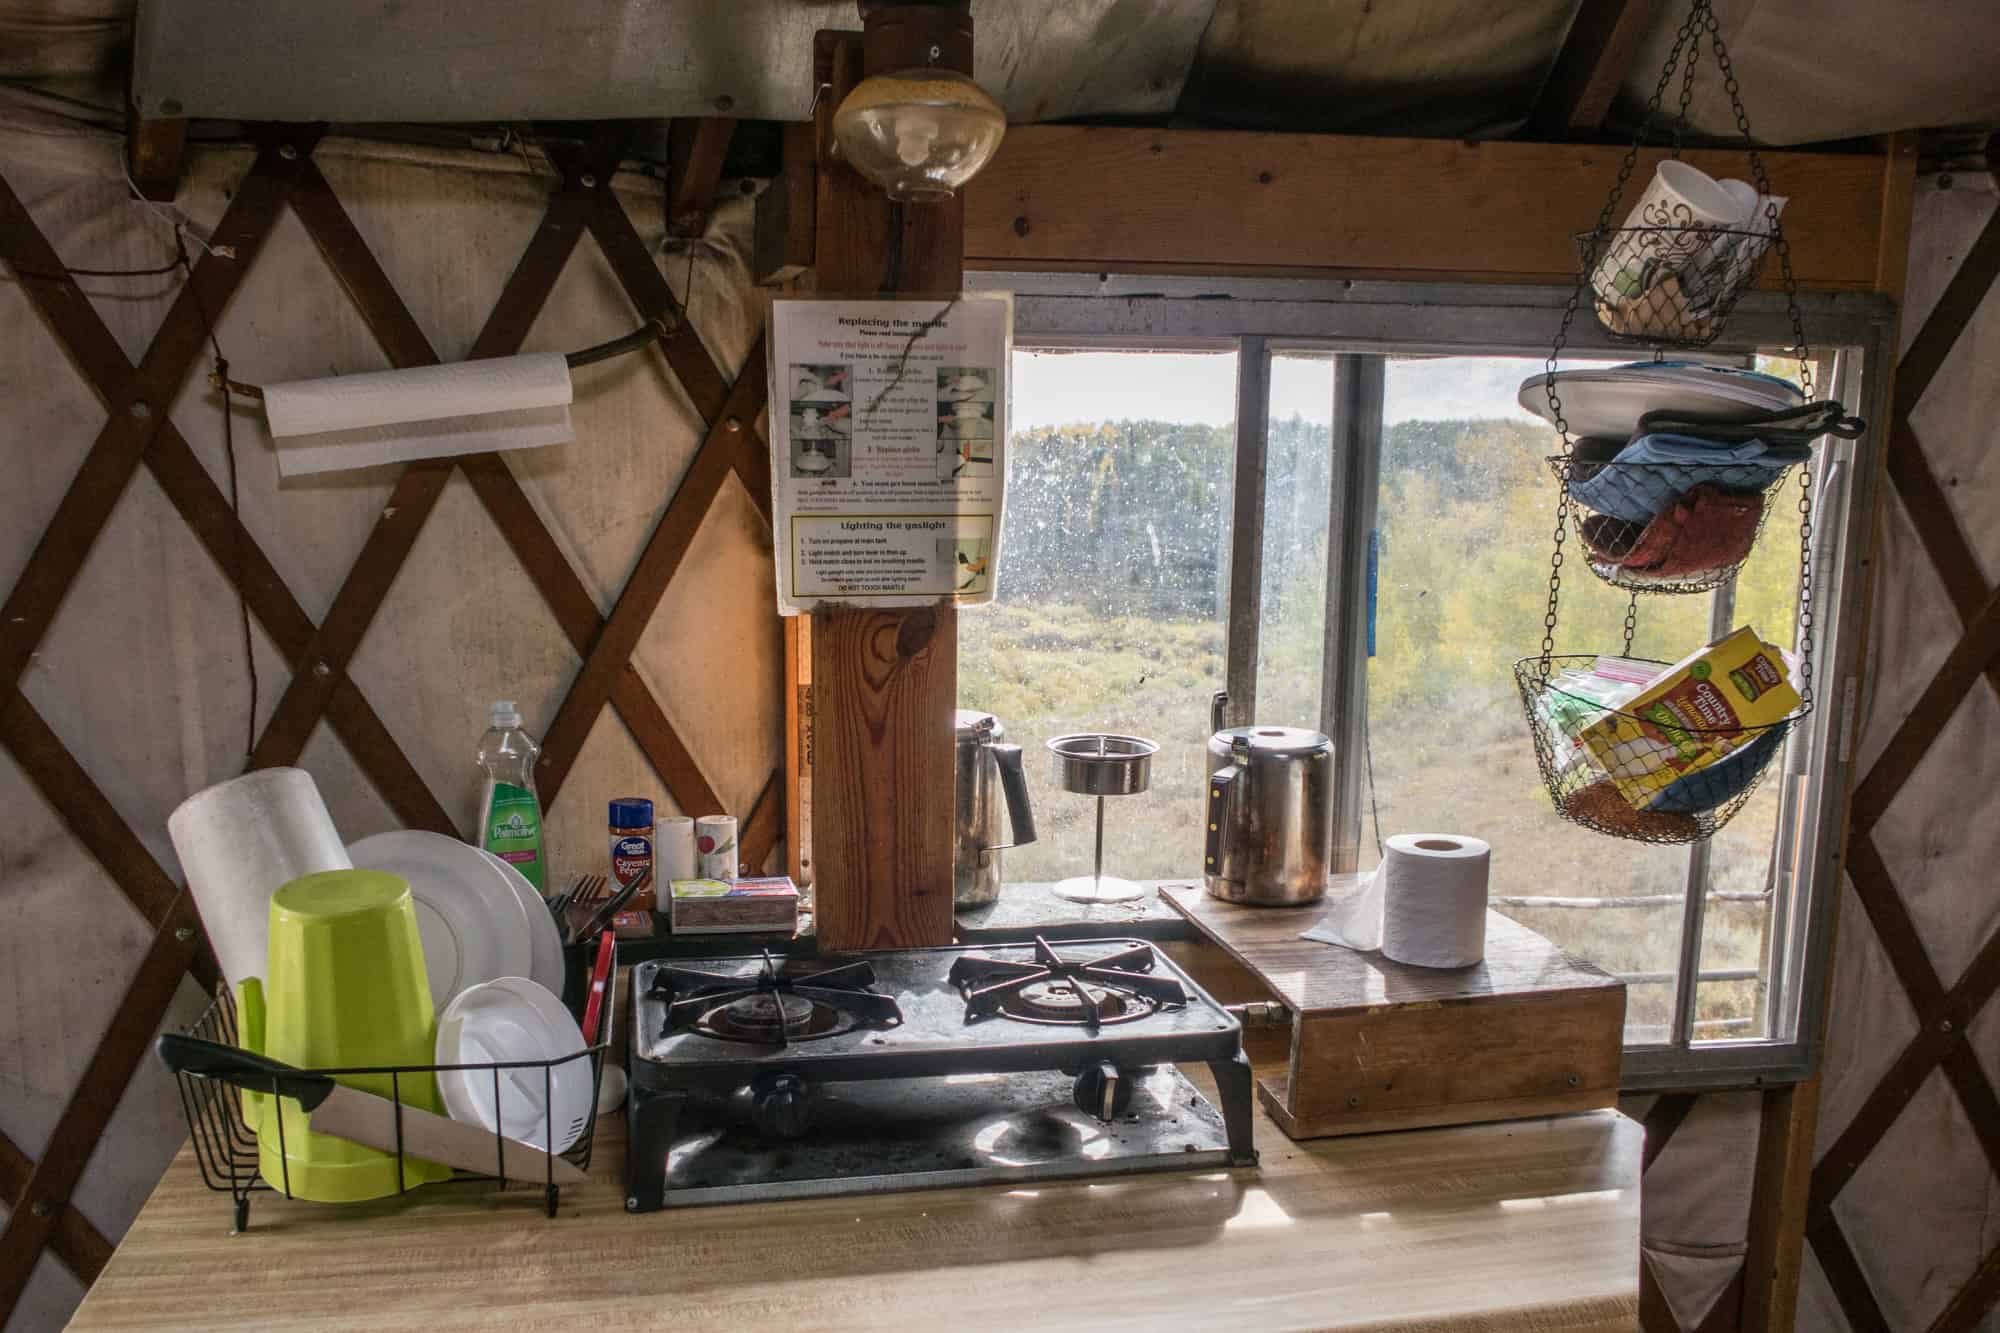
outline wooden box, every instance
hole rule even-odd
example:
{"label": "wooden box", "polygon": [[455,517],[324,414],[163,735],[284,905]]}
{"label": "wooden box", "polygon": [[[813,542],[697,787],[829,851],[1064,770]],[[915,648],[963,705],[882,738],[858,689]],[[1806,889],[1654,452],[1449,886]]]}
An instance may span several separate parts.
{"label": "wooden box", "polygon": [[[1210,898],[1197,886],[1169,885],[1160,894],[1249,973],[1290,1013],[1289,1059],[1283,1072],[1269,1060],[1257,1064],[1258,1096],[1279,1126],[1296,1139],[1537,1116],[1615,1106],[1618,1093],[1625,1004],[1623,983],[1571,957],[1534,931],[1489,912],[1485,961],[1473,967],[1445,971],[1398,964],[1380,955],[1298,938],[1326,911],[1324,903],[1298,908],[1250,908]],[[1360,877],[1336,877],[1331,894],[1348,891]],[[1256,1062],[1260,1043],[1247,1043]]]}

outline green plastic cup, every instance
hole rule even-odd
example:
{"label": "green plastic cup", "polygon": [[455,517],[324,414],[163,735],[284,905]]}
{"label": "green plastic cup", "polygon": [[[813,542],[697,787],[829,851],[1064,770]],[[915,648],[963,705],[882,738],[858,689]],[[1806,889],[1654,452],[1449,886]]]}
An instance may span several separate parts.
{"label": "green plastic cup", "polygon": [[[269,907],[269,950],[265,977],[239,983],[239,1028],[245,1048],[293,1066],[311,1068],[433,1064],[436,1018],[408,882],[396,875],[371,870],[331,870],[303,876],[279,887]],[[250,1121],[258,1136],[261,1174],[270,1185],[300,1198],[326,1202],[360,1201],[395,1194],[400,1186],[395,1155],[311,1131],[295,1100],[256,1093],[245,1098]],[[342,1084],[442,1115],[445,1111],[432,1074],[341,1076]],[[405,1187],[447,1179],[450,1167],[405,1156],[400,1183]]]}

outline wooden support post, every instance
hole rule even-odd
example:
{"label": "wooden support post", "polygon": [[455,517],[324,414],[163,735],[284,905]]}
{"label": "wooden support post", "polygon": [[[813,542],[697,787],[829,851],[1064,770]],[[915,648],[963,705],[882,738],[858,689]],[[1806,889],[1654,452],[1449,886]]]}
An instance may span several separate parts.
{"label": "wooden support post", "polygon": [[1528,124],[1531,132],[1556,140],[1599,132],[1661,11],[1661,0],[1583,0]]}
{"label": "wooden support post", "polygon": [[722,173],[725,158],[736,124],[735,117],[676,118],[669,130],[670,171],[667,216],[669,232],[680,238],[698,237],[705,230]]}
{"label": "wooden support post", "polygon": [[135,188],[142,197],[156,202],[171,203],[176,197],[185,166],[186,119],[181,117],[146,118],[128,101],[126,124],[126,169]]}
{"label": "wooden support post", "polygon": [[[1840,858],[1868,918],[1919,1016],[1919,1039],[1888,1071],[1875,1093],[1814,1167],[1821,1085],[1819,1075],[1793,1086],[1764,1093],[1749,1215],[1739,1326],[1743,1333],[1775,1333],[1795,1327],[1805,1245],[1810,1241],[1826,1282],[1856,1328],[1879,1322],[1879,1311],[1831,1207],[1840,1186],[1899,1112],[1892,1106],[1900,1083],[1912,1097],[1925,1076],[1912,1070],[1949,1035],[1932,1025],[1952,1005],[1927,961],[1867,833],[1880,758],[1868,772],[1854,775],[1838,798],[1845,804]],[[1935,311],[1898,367],[1887,368],[1890,447],[1880,453],[1873,493],[1882,496],[1884,479],[1895,481],[1905,507],[1912,505],[1911,472],[1929,478],[1920,445],[1908,431],[1908,414],[1930,379],[1918,346],[1930,335],[1939,362],[1962,327],[1948,311],[1940,324]],[[1909,253],[1916,161],[1914,135],[1890,135],[1883,144],[1875,285],[1901,303]],[[1809,1037],[1823,1050],[1842,920],[1830,901],[1821,1029]],[[1878,516],[1865,517],[1863,570],[1878,570],[1883,526]],[[1864,596],[1856,638],[1867,644],[1879,583]],[[1974,588],[1960,584],[1955,601],[1968,630],[1974,625]],[[1956,537],[1955,524],[1919,524],[1919,531]],[[1951,587],[1945,562],[1953,557],[1928,546],[1932,560]],[[1961,317],[1967,320],[1986,290],[1984,283]],[[1865,665],[1853,685],[1865,685]],[[1892,329],[1890,346],[1901,341]]]}
{"label": "wooden support post", "polygon": [[814,264],[815,195],[817,168],[815,157],[815,129],[809,122],[784,125],[782,174],[756,199],[753,244],[753,276],[759,285],[775,286],[789,283],[809,272]]}
{"label": "wooden support post", "polygon": [[785,784],[788,872],[798,887],[805,890],[813,881],[813,860],[811,840],[812,788],[812,619],[806,615],[784,619],[785,697]]}
{"label": "wooden support post", "polygon": [[[842,610],[814,614],[811,634],[814,885],[818,940],[824,950],[937,946],[952,940],[953,712],[956,706],[956,611],[943,607],[911,611]],[[819,125],[815,264],[819,291],[847,295],[957,293],[962,280],[963,208],[958,197],[941,204],[893,205],[880,190],[830,154],[829,116],[855,82],[866,75],[925,65],[972,72],[972,25],[967,2],[930,5],[864,5],[864,34],[820,33],[815,58],[828,69]]]}
{"label": "wooden support post", "polygon": [[1817,1122],[1818,1077],[1801,1084],[1764,1093],[1748,1229],[1740,1326],[1744,1333],[1779,1333],[1794,1326],[1808,1211],[1808,1192]]}

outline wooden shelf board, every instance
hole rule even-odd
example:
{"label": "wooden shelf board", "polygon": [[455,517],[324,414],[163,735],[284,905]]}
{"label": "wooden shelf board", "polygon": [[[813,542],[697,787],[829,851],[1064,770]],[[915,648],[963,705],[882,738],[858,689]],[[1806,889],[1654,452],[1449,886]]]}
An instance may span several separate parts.
{"label": "wooden shelf board", "polygon": [[[1488,912],[1486,960],[1465,969],[1431,969],[1397,963],[1376,952],[1364,953],[1298,937],[1325,914],[1326,902],[1292,908],[1258,908],[1223,902],[1194,887],[1167,886],[1160,896],[1268,985],[1294,1013],[1304,1016],[1423,1003],[1454,1003],[1493,997],[1539,994],[1560,990],[1622,989],[1620,982],[1601,970],[1570,956],[1540,935],[1496,913]],[[1363,876],[1334,876],[1329,899],[1353,889]]]}

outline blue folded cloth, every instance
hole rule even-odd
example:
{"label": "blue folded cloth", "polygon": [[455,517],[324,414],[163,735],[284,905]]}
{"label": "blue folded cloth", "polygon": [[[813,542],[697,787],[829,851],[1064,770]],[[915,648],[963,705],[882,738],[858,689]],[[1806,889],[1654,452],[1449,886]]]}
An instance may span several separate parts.
{"label": "blue folded cloth", "polygon": [[1731,490],[1762,490],[1778,479],[1789,466],[1810,460],[1812,450],[1806,445],[1773,445],[1757,440],[1729,443],[1709,442],[1693,436],[1658,432],[1636,436],[1609,462],[1582,479],[1572,478],[1570,489],[1573,499],[1598,513],[1643,525],[1668,508],[1684,493],[1706,482]]}
{"label": "blue folded cloth", "polygon": [[1789,720],[1768,727],[1749,743],[1708,767],[1678,779],[1665,788],[1646,808],[1654,811],[1689,814],[1703,813],[1720,807],[1744,792],[1754,783],[1782,744],[1790,725]]}

